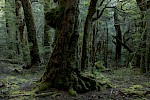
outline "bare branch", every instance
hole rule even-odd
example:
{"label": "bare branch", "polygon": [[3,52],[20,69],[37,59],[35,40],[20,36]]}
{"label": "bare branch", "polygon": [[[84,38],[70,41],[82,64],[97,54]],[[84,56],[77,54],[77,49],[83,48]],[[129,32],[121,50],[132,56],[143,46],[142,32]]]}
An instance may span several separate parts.
{"label": "bare branch", "polygon": [[[116,41],[118,41],[123,47],[129,51],[129,53],[133,53],[133,51],[125,44],[120,41],[117,37],[112,35],[112,37],[116,39]],[[113,40],[112,42],[115,44],[115,42]]]}
{"label": "bare branch", "polygon": [[[104,11],[107,7],[107,5],[112,1],[110,0],[109,0],[105,6],[102,10],[101,13],[98,9],[97,12],[97,16],[96,17],[92,19],[92,23],[93,22],[97,20],[102,16]],[[103,0],[100,5],[101,7],[102,5],[105,0]],[[100,13],[99,14],[99,12],[100,12]]]}

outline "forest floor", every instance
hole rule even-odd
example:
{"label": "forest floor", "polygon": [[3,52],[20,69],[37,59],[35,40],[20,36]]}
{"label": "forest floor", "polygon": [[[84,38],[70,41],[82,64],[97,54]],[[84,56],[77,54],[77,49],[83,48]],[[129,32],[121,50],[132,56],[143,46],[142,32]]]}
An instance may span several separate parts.
{"label": "forest floor", "polygon": [[150,100],[150,75],[147,74],[141,75],[138,69],[122,68],[116,70],[112,70],[109,72],[104,72],[96,71],[96,73],[101,73],[102,76],[109,80],[109,84],[111,84],[112,88],[106,88],[102,87],[100,91],[90,91],[86,93],[80,94],[74,97],[69,95],[67,91],[63,91],[54,89],[50,89],[46,91],[43,91],[43,93],[36,94],[33,92],[33,88],[37,87],[32,83],[34,83],[41,77],[43,73],[45,68],[41,65],[36,69],[32,69],[28,70],[22,69],[22,65],[20,64],[13,64],[8,62],[10,61],[0,61],[0,100]]}

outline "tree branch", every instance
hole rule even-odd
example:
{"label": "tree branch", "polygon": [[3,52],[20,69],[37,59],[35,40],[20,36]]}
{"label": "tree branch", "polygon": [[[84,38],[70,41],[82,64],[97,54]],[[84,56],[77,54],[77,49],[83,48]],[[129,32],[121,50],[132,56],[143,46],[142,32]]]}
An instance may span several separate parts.
{"label": "tree branch", "polygon": [[[129,51],[129,53],[133,53],[133,51],[125,44],[120,41],[117,37],[112,35],[112,37],[116,39],[116,41],[118,41],[123,47]],[[115,44],[114,41],[113,43]]]}
{"label": "tree branch", "polygon": [[[105,6],[99,14],[99,10],[97,10],[97,16],[96,17],[92,19],[92,23],[93,22],[97,20],[102,16],[104,11],[107,7],[107,6],[110,2],[112,0],[109,0]],[[102,5],[105,0],[103,0],[100,5],[101,7]]]}

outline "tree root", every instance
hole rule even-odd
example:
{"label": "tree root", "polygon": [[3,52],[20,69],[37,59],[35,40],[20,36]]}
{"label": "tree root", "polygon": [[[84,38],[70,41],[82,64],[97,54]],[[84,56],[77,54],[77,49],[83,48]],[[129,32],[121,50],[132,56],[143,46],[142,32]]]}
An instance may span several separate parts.
{"label": "tree root", "polygon": [[84,74],[81,74],[79,75],[76,77],[75,76],[75,81],[73,85],[73,89],[76,91],[78,92],[76,93],[82,93],[94,90],[96,90],[100,91],[101,87],[102,86],[106,85],[104,86],[110,88],[111,87],[108,83],[104,83],[99,80],[92,74],[86,74],[88,75]]}
{"label": "tree root", "polygon": [[[69,94],[77,95],[75,94],[78,93],[85,93],[89,91],[97,90],[100,91],[101,89],[101,87],[111,88],[111,86],[107,81],[105,82],[96,76],[92,74],[86,73],[77,73],[75,72],[70,74],[66,73],[57,74],[55,73],[57,77],[56,77],[51,80],[41,81],[40,85],[39,86],[39,90],[37,90],[37,93],[50,88],[56,88],[62,90],[68,90]],[[54,73],[51,75],[49,76],[53,77]]]}

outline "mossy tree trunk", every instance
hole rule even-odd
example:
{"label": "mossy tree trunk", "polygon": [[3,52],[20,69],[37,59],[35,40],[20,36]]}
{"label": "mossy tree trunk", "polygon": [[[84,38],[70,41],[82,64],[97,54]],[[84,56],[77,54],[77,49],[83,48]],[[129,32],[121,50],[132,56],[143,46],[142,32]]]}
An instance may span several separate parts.
{"label": "mossy tree trunk", "polygon": [[84,28],[83,40],[82,51],[81,66],[81,70],[83,71],[87,68],[88,64],[88,50],[89,46],[87,45],[89,44],[88,41],[90,32],[90,28],[92,23],[93,14],[94,15],[96,11],[96,5],[98,0],[91,0],[90,3],[90,5],[88,9],[88,12],[85,23]]}
{"label": "mossy tree trunk", "polygon": [[17,29],[16,30],[18,35],[17,39],[18,38],[19,47],[21,50],[20,51],[23,57],[23,61],[26,63],[28,63],[29,59],[28,61],[29,55],[26,53],[30,51],[28,50],[24,50],[25,45],[26,46],[25,42],[29,41],[25,38],[24,37],[25,33],[24,35],[25,22],[23,17],[22,19],[21,11],[21,7],[22,7],[20,0],[15,0],[16,14],[17,22],[16,23]]}
{"label": "mossy tree trunk", "polygon": [[65,14],[62,16],[58,16],[62,19],[61,20],[59,24],[60,25],[56,25],[57,32],[59,32],[59,38],[57,38],[57,42],[55,44],[54,50],[51,56],[48,64],[46,68],[46,71],[41,79],[42,82],[49,82],[53,85],[52,86],[59,88],[68,88],[72,86],[73,78],[73,74],[76,67],[75,51],[76,49],[78,38],[78,18],[79,12],[78,8],[79,0],[67,0],[64,2],[63,0],[59,0],[61,1],[58,1],[59,5],[60,8],[64,8],[63,9],[59,9]]}
{"label": "mossy tree trunk", "polygon": [[32,13],[31,5],[29,0],[19,0],[21,1],[24,12],[25,22],[27,27],[28,39],[29,44],[30,48],[31,65],[31,67],[38,65],[40,61],[40,59],[38,47],[36,35],[36,30],[34,21]]}
{"label": "mossy tree trunk", "polygon": [[6,39],[7,43],[7,47],[9,51],[10,50],[7,54],[7,56],[6,57],[11,59],[12,58],[16,56],[17,53],[18,55],[18,51],[16,47],[17,47],[16,44],[17,42],[15,36],[16,38],[16,33],[15,35],[16,31],[16,24],[14,23],[15,19],[15,11],[14,6],[15,8],[15,2],[11,0],[5,0],[5,15],[6,25],[7,41]]}
{"label": "mossy tree trunk", "polygon": [[[18,0],[15,0],[15,13],[16,13],[16,18],[17,18],[17,21],[16,21],[16,26],[21,24],[19,24],[19,20],[21,19],[19,17],[20,17],[19,11],[20,12],[20,6]],[[21,54],[21,48],[20,48],[21,46],[20,46],[19,29],[18,28],[16,29],[16,41],[17,41],[17,54],[19,54],[20,55]],[[18,19],[19,19],[19,20]]]}
{"label": "mossy tree trunk", "polygon": [[[64,14],[52,13],[54,11],[52,10],[46,14],[47,18],[48,18],[50,23],[49,24],[52,28],[55,24],[57,31],[57,36],[58,34],[57,40],[55,44],[54,49],[50,58],[48,65],[46,66],[46,70],[43,76],[41,77],[40,82],[39,91],[45,89],[52,87],[59,89],[70,90],[74,90],[78,92],[85,92],[89,90],[93,90],[96,89],[97,85],[96,80],[94,80],[94,78],[87,77],[82,75],[79,70],[79,68],[76,63],[77,63],[75,55],[76,54],[76,50],[78,39],[79,34],[78,33],[78,20],[79,10],[78,6],[79,4],[79,0],[67,0],[64,2],[63,0],[59,0],[58,3],[59,7],[57,7],[55,8],[59,11],[57,12],[62,11],[60,12]],[[62,19],[60,20],[51,19],[50,16],[55,18]],[[57,24],[58,20],[61,23]],[[58,15],[62,15],[58,17]],[[50,22],[54,21],[53,22],[53,23]],[[49,15],[49,19],[48,17]]]}
{"label": "mossy tree trunk", "polygon": [[[148,10],[150,7],[150,1],[144,0],[135,0],[137,1],[137,5],[139,6],[141,13],[141,22],[139,24],[141,28],[139,29],[141,30],[139,30],[142,35],[142,40],[139,53],[141,55],[137,55],[137,62],[136,60],[137,66],[141,68],[141,72],[145,73],[149,71],[150,70],[148,66],[147,68],[149,62],[149,58],[150,59],[148,55],[147,50],[150,49],[146,42],[148,41],[146,41],[147,39],[148,34],[147,30],[148,32],[147,23],[149,23],[145,20],[145,16],[148,11]],[[141,63],[138,63],[139,62]]]}

